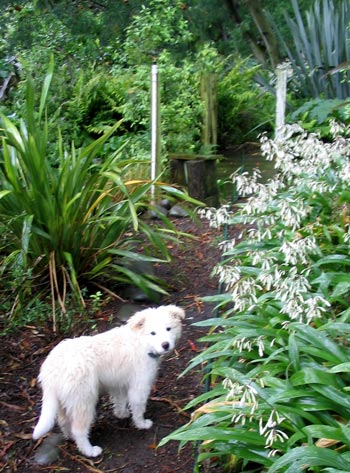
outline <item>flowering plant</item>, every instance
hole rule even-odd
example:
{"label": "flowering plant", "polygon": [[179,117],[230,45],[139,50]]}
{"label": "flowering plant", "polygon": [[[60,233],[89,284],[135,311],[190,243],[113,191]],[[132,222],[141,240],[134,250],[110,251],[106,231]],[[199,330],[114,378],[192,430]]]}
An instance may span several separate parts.
{"label": "flowering plant", "polygon": [[275,161],[276,175],[264,184],[259,181],[259,172],[255,171],[252,176],[236,173],[231,177],[243,199],[234,210],[229,204],[217,209],[201,210],[202,216],[208,219],[211,226],[230,226],[240,225],[244,229],[237,239],[229,238],[222,242],[223,259],[213,271],[224,289],[222,294],[205,298],[207,302],[215,302],[220,316],[196,324],[210,327],[210,333],[202,339],[208,344],[206,350],[195,358],[185,372],[201,364],[206,364],[206,375],[211,381],[211,389],[189,403],[188,408],[197,407],[190,422],[163,440],[197,441],[202,441],[197,463],[214,458],[231,471],[247,471],[252,463],[260,465],[262,470],[272,472],[310,470],[320,467],[333,471],[350,471],[349,441],[350,427],[349,418],[350,352],[348,340],[350,329],[349,225],[350,221],[350,147],[349,130],[332,123],[333,140],[325,144],[317,134],[308,134],[297,125],[286,127],[278,138],[273,141],[262,135],[261,146],[264,156]]}

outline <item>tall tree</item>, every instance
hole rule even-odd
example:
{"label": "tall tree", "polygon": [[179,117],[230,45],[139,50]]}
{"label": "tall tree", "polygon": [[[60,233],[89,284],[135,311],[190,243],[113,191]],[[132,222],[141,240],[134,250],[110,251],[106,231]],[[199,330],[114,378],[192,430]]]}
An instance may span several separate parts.
{"label": "tall tree", "polygon": [[278,44],[278,40],[265,12],[263,3],[268,3],[261,0],[225,0],[230,12],[233,20],[239,27],[242,23],[242,9],[248,11],[256,26],[257,32],[252,32],[254,30],[242,29],[242,35],[248,42],[254,55],[259,62],[264,63],[269,63],[272,67],[276,67],[281,60],[281,55]]}

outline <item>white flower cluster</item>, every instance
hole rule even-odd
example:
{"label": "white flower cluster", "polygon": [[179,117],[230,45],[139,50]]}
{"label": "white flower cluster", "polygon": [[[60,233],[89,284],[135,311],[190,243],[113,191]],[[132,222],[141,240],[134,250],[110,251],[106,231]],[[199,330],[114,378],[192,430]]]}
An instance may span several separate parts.
{"label": "white flower cluster", "polygon": [[294,231],[300,227],[302,219],[306,217],[309,211],[309,207],[305,205],[305,204],[301,198],[287,198],[278,203],[278,216],[281,221],[284,222],[285,226],[290,228]]}
{"label": "white flower cluster", "polygon": [[233,213],[230,209],[228,205],[222,205],[219,209],[213,208],[209,208],[199,209],[198,213],[200,217],[208,220],[210,227],[217,228],[230,223]]}
{"label": "white flower cluster", "polygon": [[[282,302],[281,313],[285,314],[292,320],[309,323],[314,319],[320,318],[330,304],[321,295],[313,295],[311,291],[311,285],[308,278],[310,260],[309,255],[317,252],[316,240],[311,236],[303,238],[299,237],[292,241],[285,240],[280,246],[278,258],[275,252],[270,252],[264,249],[260,250],[248,251],[252,266],[260,269],[255,278],[245,276],[240,267],[243,263],[240,259],[235,259],[232,265],[219,265],[215,267],[213,273],[218,276],[220,281],[231,295],[234,311],[251,311],[258,303],[258,294],[265,292],[271,292],[271,296]],[[298,269],[300,265],[304,268],[300,274]]]}
{"label": "white flower cluster", "polygon": [[[271,448],[276,441],[285,442],[283,441],[288,440],[288,435],[282,430],[277,428],[285,419],[285,417],[280,416],[278,412],[274,409],[273,409],[268,420],[264,426],[263,423],[263,419],[264,418],[260,417],[259,424],[259,433],[266,438],[265,448]],[[274,450],[272,454],[276,453]]]}
{"label": "white flower cluster", "polygon": [[[271,179],[267,184],[263,185],[256,186],[257,190],[256,194],[248,199],[244,209],[245,215],[260,215],[264,214],[267,210],[271,210],[271,204],[278,194],[285,186],[282,180],[275,179]],[[265,214],[265,224],[267,223],[269,216]]]}
{"label": "white flower cluster", "polygon": [[317,253],[318,249],[314,236],[311,235],[304,238],[296,239],[291,241],[285,240],[281,246],[280,249],[284,256],[284,263],[294,265],[300,264],[307,265],[309,264],[309,255]]}
{"label": "white flower cluster", "polygon": [[297,125],[287,126],[281,139],[277,140],[270,140],[265,136],[261,137],[262,148],[262,152],[266,159],[274,160],[276,169],[278,169],[285,180],[289,182],[293,181],[294,185],[308,186],[307,188],[316,192],[332,191],[334,188],[334,169],[333,164],[342,157],[342,165],[338,167],[339,172],[336,172],[336,178],[345,182],[349,183],[350,173],[349,167],[350,141],[347,137],[349,130],[334,122],[331,125],[331,131],[333,134],[333,141],[329,143],[322,141],[318,135],[314,133],[308,134]]}
{"label": "white flower cluster", "polygon": [[254,278],[249,277],[247,278],[242,278],[233,286],[231,290],[231,294],[233,306],[233,310],[238,312],[243,311],[251,311],[256,305],[258,301],[257,294],[263,289],[257,282]]}
{"label": "white flower cluster", "polygon": [[264,343],[263,336],[259,336],[259,337],[251,339],[249,339],[246,337],[239,338],[234,340],[232,344],[232,347],[237,348],[240,353],[244,351],[252,351],[255,346],[257,346],[259,355],[261,357],[265,356],[264,355],[265,348]]}
{"label": "white flower cluster", "polygon": [[[271,410],[267,421],[264,423],[264,418],[259,412],[258,391],[250,384],[241,384],[236,381],[234,383],[230,378],[226,378],[223,382],[224,388],[228,390],[226,397],[226,401],[232,402],[232,407],[235,412],[232,418],[232,423],[239,424],[243,426],[248,422],[252,423],[257,420],[259,434],[265,438],[265,449],[271,449],[276,441],[284,442],[288,439],[288,435],[279,427],[286,418],[280,415],[275,409]],[[271,456],[276,454],[278,450],[275,449],[270,451]]]}
{"label": "white flower cluster", "polygon": [[219,266],[219,265],[214,268],[213,273],[214,275],[218,275],[219,277],[220,282],[225,285],[226,291],[230,290],[236,283],[241,278],[241,274],[240,270],[238,266]]}
{"label": "white flower cluster", "polygon": [[261,174],[258,169],[254,169],[252,175],[250,175],[246,172],[240,173],[239,170],[231,176],[233,182],[236,186],[237,192],[243,197],[253,194],[258,192],[262,186],[257,180],[261,178]]}
{"label": "white flower cluster", "polygon": [[230,378],[225,378],[223,382],[223,387],[228,390],[226,397],[226,401],[232,401],[234,408],[240,411],[232,417],[232,422],[237,423],[241,422],[243,426],[246,422],[247,412],[246,408],[248,408],[249,417],[252,417],[258,408],[259,407],[258,398],[257,400],[258,393],[256,389],[250,384],[243,385],[237,382],[233,382]]}
{"label": "white flower cluster", "polygon": [[[207,218],[212,226],[231,225],[237,221],[246,224],[245,232],[237,238],[222,243],[221,247],[225,254],[225,263],[216,267],[214,272],[230,294],[234,312],[254,311],[258,306],[262,295],[267,293],[281,305],[280,313],[286,315],[291,320],[309,323],[322,316],[329,306],[327,300],[314,290],[310,282],[310,274],[314,255],[322,254],[313,232],[318,227],[317,219],[313,221],[310,217],[314,213],[313,201],[314,195],[333,192],[341,186],[346,191],[350,185],[350,130],[332,122],[333,141],[324,143],[316,133],[307,133],[298,125],[286,126],[281,135],[275,140],[268,139],[264,134],[261,138],[261,151],[267,159],[275,160],[276,176],[264,184],[259,181],[261,173],[257,170],[250,176],[246,173],[236,173],[231,176],[240,195],[246,199],[235,214],[227,205],[218,209],[201,210],[201,216]],[[350,227],[344,238],[350,244]],[[235,250],[242,242],[245,246]]]}

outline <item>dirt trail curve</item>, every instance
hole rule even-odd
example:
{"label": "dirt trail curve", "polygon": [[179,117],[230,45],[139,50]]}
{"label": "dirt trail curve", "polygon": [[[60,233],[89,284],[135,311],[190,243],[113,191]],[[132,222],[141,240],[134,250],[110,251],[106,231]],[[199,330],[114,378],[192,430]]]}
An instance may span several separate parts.
{"label": "dirt trail curve", "polygon": [[[200,348],[197,339],[206,332],[190,325],[195,321],[213,317],[213,307],[201,302],[200,297],[217,293],[217,281],[209,276],[220,255],[217,244],[221,237],[221,232],[209,228],[206,222],[193,223],[189,218],[174,219],[174,224],[182,231],[190,233],[197,238],[180,245],[172,243],[170,247],[173,259],[171,265],[159,265],[156,269],[157,274],[171,286],[170,295],[161,301],[165,304],[178,304],[184,308],[187,316],[182,337],[176,352],[168,356],[162,363],[157,381],[148,404],[147,416],[155,422],[149,431],[136,430],[128,420],[119,420],[113,417],[111,408],[105,399],[100,403],[96,422],[91,433],[92,442],[103,447],[103,455],[93,460],[81,457],[72,442],[63,442],[58,448],[58,456],[50,465],[42,466],[34,462],[39,446],[32,441],[31,434],[39,413],[41,393],[36,381],[39,368],[48,351],[57,341],[50,331],[28,326],[15,335],[2,338],[0,345],[0,472],[23,473],[56,472],[110,473],[114,472],[131,473],[193,473],[195,450],[190,444],[178,454],[178,443],[172,441],[160,449],[156,448],[159,441],[177,427],[188,421],[189,413],[182,410],[189,400],[203,392],[200,372],[194,371],[178,379],[179,375]],[[96,317],[97,329],[104,330],[111,315],[120,309],[120,304],[114,303],[103,309]]]}

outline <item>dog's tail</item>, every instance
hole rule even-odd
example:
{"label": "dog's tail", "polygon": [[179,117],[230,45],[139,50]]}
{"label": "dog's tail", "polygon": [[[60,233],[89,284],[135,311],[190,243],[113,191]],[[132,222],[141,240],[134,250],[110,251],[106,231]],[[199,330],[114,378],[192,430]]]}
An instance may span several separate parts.
{"label": "dog's tail", "polygon": [[45,392],[43,397],[43,401],[39,420],[34,430],[33,435],[33,439],[36,440],[43,436],[51,430],[54,426],[58,410],[58,400],[53,392]]}

